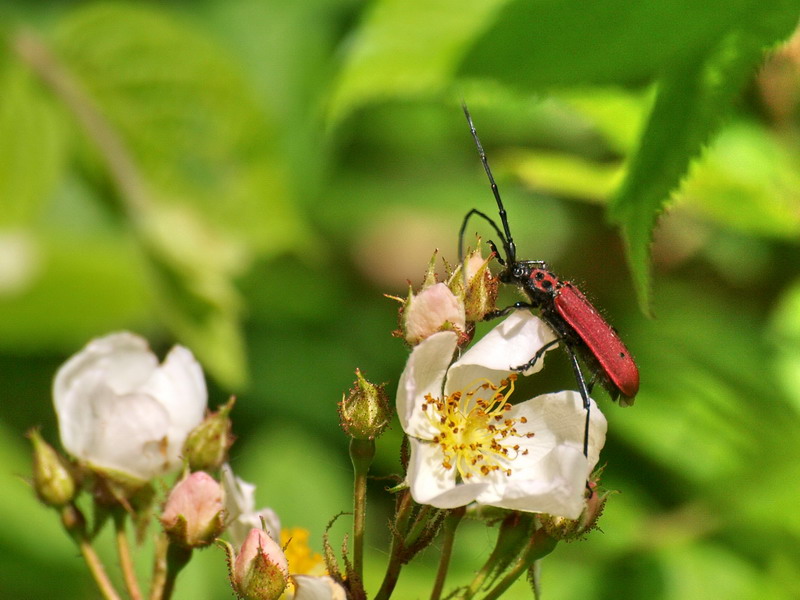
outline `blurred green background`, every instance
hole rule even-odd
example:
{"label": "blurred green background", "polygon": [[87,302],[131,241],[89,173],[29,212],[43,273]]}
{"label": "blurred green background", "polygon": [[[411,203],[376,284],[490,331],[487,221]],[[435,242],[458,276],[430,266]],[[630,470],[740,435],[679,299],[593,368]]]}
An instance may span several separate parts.
{"label": "blurred green background", "polygon": [[[239,475],[258,484],[259,504],[275,507],[286,526],[306,526],[319,545],[326,522],[349,506],[350,466],[334,407],[360,367],[372,381],[396,385],[408,350],[389,333],[396,327],[396,303],[383,297],[419,283],[434,248],[453,261],[461,217],[473,206],[493,214],[493,200],[458,103],[467,100],[507,205],[521,258],[547,259],[560,274],[580,283],[624,337],[640,364],[642,385],[635,407],[623,411],[597,394],[610,423],[604,484],[616,490],[597,530],[584,542],[560,545],[543,563],[543,588],[547,599],[800,598],[800,247],[800,40],[788,42],[800,13],[798,2],[739,0],[583,3],[546,1],[250,0],[117,3],[4,1],[0,7],[0,222],[0,598],[99,598],[81,561],[51,512],[38,505],[26,482],[31,463],[24,430],[40,424],[46,439],[58,441],[49,388],[56,367],[94,336],[125,328],[144,334],[161,352],[177,341],[191,347],[206,369],[213,407],[235,394],[233,463]],[[214,547],[199,554],[179,579],[177,598],[229,598],[222,552]],[[372,491],[367,583],[374,592],[381,577],[391,502],[378,480]],[[465,583],[492,548],[493,531],[467,523],[457,545],[451,584]],[[434,546],[403,573],[397,598],[427,598],[438,555]],[[531,393],[574,386],[566,361],[557,356],[530,386]],[[400,431],[397,425],[380,441],[375,475],[397,472]],[[522,582],[507,597],[531,597]]]}

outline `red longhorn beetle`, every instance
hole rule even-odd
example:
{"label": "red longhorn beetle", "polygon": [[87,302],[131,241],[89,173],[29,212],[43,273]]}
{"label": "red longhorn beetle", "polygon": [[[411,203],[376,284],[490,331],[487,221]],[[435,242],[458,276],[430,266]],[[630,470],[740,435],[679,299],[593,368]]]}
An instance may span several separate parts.
{"label": "red longhorn beetle", "polygon": [[[597,379],[609,393],[613,400],[619,400],[621,406],[632,406],[639,387],[639,374],[637,365],[619,336],[576,286],[552,273],[544,261],[517,260],[515,244],[511,235],[506,211],[466,104],[462,104],[463,108],[482,163],[488,177],[496,201],[503,230],[486,214],[476,209],[470,210],[465,217],[459,234],[459,256],[463,255],[463,236],[470,217],[474,215],[481,217],[492,226],[502,243],[506,257],[501,257],[495,244],[490,241],[490,247],[504,269],[499,275],[500,281],[517,285],[527,296],[529,302],[518,302],[509,307],[489,313],[484,319],[496,318],[520,308],[538,309],[542,318],[558,336],[556,340],[544,346],[528,362],[512,369],[522,372],[534,365],[548,349],[559,342],[563,342],[574,372],[586,412],[584,443],[584,456],[588,454],[589,404],[589,388]],[[578,355],[594,375],[588,387],[578,360]]]}

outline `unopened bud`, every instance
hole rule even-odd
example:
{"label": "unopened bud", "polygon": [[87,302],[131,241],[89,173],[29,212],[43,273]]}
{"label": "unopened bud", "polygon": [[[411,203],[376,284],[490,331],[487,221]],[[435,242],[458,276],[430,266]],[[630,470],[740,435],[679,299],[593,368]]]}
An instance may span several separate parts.
{"label": "unopened bud", "polygon": [[33,484],[36,492],[41,501],[50,506],[59,507],[68,503],[74,498],[77,488],[74,474],[66,459],[59,455],[55,449],[44,440],[36,428],[27,432],[33,446]]}
{"label": "unopened bud", "polygon": [[[490,312],[496,309],[496,302],[499,284],[498,279],[492,275],[488,265],[492,256],[484,259],[479,249],[467,253],[463,263],[454,271],[447,284],[453,293],[461,299],[464,305],[466,323],[481,321]],[[480,238],[477,245],[480,247]]]}
{"label": "unopened bud", "polygon": [[385,390],[385,385],[375,385],[364,378],[361,372],[357,368],[356,373],[357,378],[347,396],[343,396],[342,400],[339,404],[340,423],[346,434],[352,438],[372,440],[381,435],[388,425],[391,413],[388,397]]}
{"label": "unopened bud", "polygon": [[552,537],[559,540],[571,541],[581,538],[597,527],[597,522],[602,513],[610,492],[606,491],[602,492],[597,491],[597,482],[590,482],[588,491],[592,494],[585,500],[585,506],[578,519],[570,519],[548,515],[540,515],[540,522],[543,529]]}
{"label": "unopened bud", "polygon": [[[410,288],[406,299],[390,296],[402,303],[400,311],[400,330],[394,334],[404,338],[407,343],[413,346],[434,334],[441,331],[455,331],[463,341],[467,341],[465,313],[463,297],[453,293],[446,284],[437,282],[434,269],[437,253],[434,253],[427,270],[421,289],[416,293]],[[446,278],[453,279],[449,266],[445,263]]]}
{"label": "unopened bud", "polygon": [[231,430],[232,428],[229,416],[235,402],[235,397],[231,397],[229,401],[215,412],[210,414],[196,427],[189,434],[184,444],[183,453],[192,471],[214,471],[226,462],[228,452],[234,440]]}
{"label": "unopened bud", "polygon": [[415,345],[439,331],[455,331],[462,334],[466,329],[465,308],[463,302],[443,283],[438,283],[423,289],[417,294],[410,293],[403,310],[403,328],[405,339],[410,345]]}
{"label": "unopened bud", "polygon": [[231,570],[231,583],[237,595],[244,600],[277,600],[285,590],[288,582],[288,563],[284,553],[280,546],[262,530],[254,528],[250,530],[238,554],[234,559]]}
{"label": "unopened bud", "polygon": [[178,483],[169,494],[160,520],[171,541],[176,544],[185,548],[194,548],[210,545],[224,529],[223,493],[220,484],[205,472],[195,472]]}

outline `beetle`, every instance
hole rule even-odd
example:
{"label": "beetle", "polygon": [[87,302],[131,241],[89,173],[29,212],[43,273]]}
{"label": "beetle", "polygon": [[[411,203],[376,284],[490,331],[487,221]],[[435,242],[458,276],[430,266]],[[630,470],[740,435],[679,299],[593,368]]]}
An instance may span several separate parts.
{"label": "beetle", "polygon": [[[463,256],[463,236],[471,216],[481,217],[492,226],[502,244],[504,257],[493,242],[489,242],[490,248],[503,269],[499,276],[501,282],[518,286],[527,297],[528,302],[518,302],[506,308],[490,312],[484,319],[501,317],[516,309],[537,309],[542,319],[556,334],[557,339],[541,348],[527,363],[511,368],[517,371],[524,371],[533,366],[552,345],[562,342],[571,362],[586,413],[584,444],[584,456],[588,452],[589,400],[590,388],[596,380],[606,389],[613,400],[618,400],[621,406],[631,406],[639,389],[639,372],[635,361],[616,331],[585,296],[576,285],[557,276],[543,260],[517,260],[516,247],[510,231],[507,213],[468,109],[465,102],[462,106],[483,167],[488,177],[497,206],[502,230],[494,220],[479,210],[472,208],[465,217],[459,233],[459,257]],[[588,386],[578,359],[582,360],[593,376]]]}

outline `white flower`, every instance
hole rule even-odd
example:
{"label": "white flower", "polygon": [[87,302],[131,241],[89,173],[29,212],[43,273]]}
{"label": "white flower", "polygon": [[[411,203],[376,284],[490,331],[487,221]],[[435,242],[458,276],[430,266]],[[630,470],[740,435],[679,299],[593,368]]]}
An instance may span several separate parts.
{"label": "white flower", "polygon": [[222,466],[221,477],[223,489],[225,493],[225,507],[228,517],[227,532],[232,544],[236,547],[240,547],[251,529],[262,529],[261,519],[263,518],[266,525],[268,535],[276,541],[280,541],[281,524],[277,515],[272,509],[266,508],[255,510],[255,494],[256,486],[234,475],[230,465],[226,463]]}
{"label": "white flower", "polygon": [[80,352],[68,360],[57,372],[53,387],[53,395],[62,445],[70,454],[97,470],[109,473],[115,472],[144,481],[178,469],[181,465],[180,453],[188,433],[202,421],[207,402],[207,392],[202,370],[190,351],[182,346],[175,346],[160,365],[144,339],[131,333],[121,332],[93,340]]}
{"label": "white flower", "polygon": [[[584,505],[585,482],[596,463],[605,440],[606,419],[591,400],[588,460],[583,454],[585,415],[580,394],[569,391],[543,395],[512,405],[508,400],[514,389],[514,377],[511,368],[525,363],[541,348],[556,337],[547,325],[528,311],[516,311],[450,365],[458,341],[455,332],[441,332],[431,336],[414,348],[401,378],[397,398],[397,408],[402,427],[410,438],[411,454],[407,477],[412,496],[417,502],[443,508],[463,506],[472,502],[522,511],[541,512],[573,519],[579,516]],[[541,370],[543,356],[528,373]]]}

